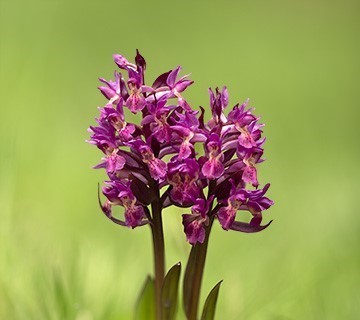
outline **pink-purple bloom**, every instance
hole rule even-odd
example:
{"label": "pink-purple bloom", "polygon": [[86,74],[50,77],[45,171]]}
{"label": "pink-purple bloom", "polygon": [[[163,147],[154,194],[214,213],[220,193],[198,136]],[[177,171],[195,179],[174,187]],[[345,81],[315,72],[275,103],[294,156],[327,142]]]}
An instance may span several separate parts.
{"label": "pink-purple bloom", "polygon": [[205,227],[209,222],[209,218],[208,213],[213,197],[208,200],[204,200],[206,199],[200,198],[196,199],[194,204],[191,209],[191,214],[183,214],[183,220],[184,230],[187,236],[189,243],[194,244],[198,242],[203,243],[205,238]]}
{"label": "pink-purple bloom", "polygon": [[[205,238],[205,228],[211,219],[216,218],[224,230],[235,230],[245,232],[256,232],[265,229],[269,224],[261,225],[263,213],[274,203],[265,196],[270,184],[259,189],[257,167],[262,161],[264,139],[262,135],[262,126],[247,102],[235,105],[227,114],[225,110],[229,104],[228,88],[209,90],[211,117],[208,122],[204,122],[204,109],[194,110],[184,98],[183,93],[194,82],[186,76],[179,76],[181,68],[177,67],[158,76],[151,86],[145,84],[146,61],[137,50],[134,64],[120,55],[114,55],[115,64],[127,74],[126,79],[121,72],[115,71],[115,79],[109,81],[99,78],[102,84],[99,89],[106,99],[97,119],[97,125],[89,128],[91,135],[89,142],[97,146],[104,154],[101,163],[94,168],[105,168],[109,179],[101,190],[107,199],[101,206],[105,215],[115,223],[133,228],[151,223],[148,207],[153,200],[156,194],[161,194],[161,206],[164,208],[172,205],[183,208],[183,226],[187,239],[191,244],[202,243]],[[128,122],[123,111],[127,109],[139,117],[139,121],[135,123]],[[237,221],[237,214],[246,211],[253,217],[250,222]],[[124,207],[124,217],[115,217],[113,211],[114,206]]]}

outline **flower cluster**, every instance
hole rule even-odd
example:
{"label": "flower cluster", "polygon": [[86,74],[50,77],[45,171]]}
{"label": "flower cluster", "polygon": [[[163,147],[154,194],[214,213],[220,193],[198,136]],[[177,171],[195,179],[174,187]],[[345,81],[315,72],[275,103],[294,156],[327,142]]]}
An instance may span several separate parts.
{"label": "flower cluster", "polygon": [[[91,138],[90,143],[96,145],[104,154],[102,162],[94,168],[105,168],[109,178],[102,190],[107,200],[100,206],[107,217],[118,224],[134,228],[151,222],[151,214],[147,206],[158,197],[163,208],[173,205],[183,208],[188,208],[189,212],[183,215],[183,226],[188,241],[192,244],[204,241],[206,227],[211,219],[217,218],[223,229],[247,232],[258,232],[269,225],[261,225],[262,213],[274,203],[264,196],[270,184],[259,190],[256,165],[262,161],[264,138],[261,138],[263,125],[258,122],[259,118],[253,115],[252,110],[247,107],[248,101],[240,105],[236,104],[226,116],[223,111],[228,105],[228,92],[226,88],[209,90],[212,116],[208,122],[204,122],[204,108],[197,111],[192,109],[182,94],[193,82],[186,76],[179,77],[180,66],[160,75],[150,87],[143,82],[147,63],[137,50],[135,65],[120,55],[114,55],[114,60],[118,67],[126,72],[128,76],[126,81],[120,72],[115,71],[114,81],[99,80],[104,84],[98,88],[107,100],[106,105],[101,108],[97,126],[90,126]],[[124,115],[125,108],[135,114],[142,115],[138,124],[127,122]],[[236,213],[241,210],[249,212],[253,219],[248,223],[236,221]],[[114,218],[112,211],[114,206],[124,206],[124,219]],[[203,153],[199,154],[196,144],[203,146]]]}

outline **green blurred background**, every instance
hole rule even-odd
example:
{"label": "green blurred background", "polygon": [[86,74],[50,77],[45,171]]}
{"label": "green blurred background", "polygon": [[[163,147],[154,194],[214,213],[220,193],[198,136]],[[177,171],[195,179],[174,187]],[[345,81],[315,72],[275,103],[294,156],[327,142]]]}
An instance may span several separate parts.
{"label": "green blurred background", "polygon": [[[359,108],[360,4],[357,0],[191,1],[24,1],[0,0],[0,246],[0,319],[131,319],[136,298],[147,273],[152,272],[150,232],[147,227],[130,230],[116,226],[103,217],[97,205],[97,183],[103,181],[106,173],[90,169],[102,156],[97,149],[85,143],[88,136],[86,129],[94,120],[105,101],[96,88],[99,75],[109,79],[115,69],[111,54],[120,53],[132,60],[137,47],[148,61],[147,80],[181,63],[185,74],[191,72],[195,83],[185,94],[192,106],[208,105],[207,87],[228,85],[231,105],[248,98],[266,125],[266,162],[260,167],[260,183],[271,182],[270,195],[277,203],[265,216],[265,221],[273,219],[273,224],[264,232],[252,235],[223,231],[217,224],[212,232],[203,288],[203,297],[219,279],[224,279],[217,310],[217,319],[282,319],[360,319],[360,220],[358,207],[360,144]],[[165,214],[167,257],[168,268],[179,260],[185,263],[189,247],[184,238],[180,216],[183,210],[167,210]]]}

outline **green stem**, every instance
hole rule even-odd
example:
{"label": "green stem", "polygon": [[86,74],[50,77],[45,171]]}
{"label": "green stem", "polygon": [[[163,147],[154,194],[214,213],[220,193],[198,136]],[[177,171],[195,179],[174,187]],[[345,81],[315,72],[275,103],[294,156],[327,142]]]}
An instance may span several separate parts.
{"label": "green stem", "polygon": [[165,274],[165,261],[164,240],[162,220],[162,209],[159,195],[151,205],[152,211],[152,222],[151,227],[153,240],[154,262],[154,269],[155,277],[154,281],[155,297],[155,311],[157,320],[161,320],[161,293],[163,281]]}
{"label": "green stem", "polygon": [[198,307],[199,303],[201,286],[206,258],[209,239],[211,229],[213,221],[212,217],[209,224],[206,229],[206,234],[205,239],[203,243],[198,243],[192,247],[189,257],[185,273],[184,284],[184,306],[186,315],[188,320],[197,320]]}

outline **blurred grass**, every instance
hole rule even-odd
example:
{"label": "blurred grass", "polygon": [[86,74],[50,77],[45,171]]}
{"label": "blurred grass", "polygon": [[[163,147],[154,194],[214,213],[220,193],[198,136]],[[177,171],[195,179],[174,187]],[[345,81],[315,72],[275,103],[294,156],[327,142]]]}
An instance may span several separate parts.
{"label": "blurred grass", "polygon": [[[131,58],[138,47],[148,62],[148,80],[180,63],[196,82],[185,95],[194,106],[208,104],[207,90],[208,86],[228,86],[232,105],[249,97],[266,124],[266,161],[260,168],[260,182],[272,182],[270,193],[276,204],[266,217],[275,221],[267,231],[254,235],[225,232],[216,226],[212,234],[202,296],[219,280],[224,278],[217,313],[219,319],[358,319],[360,296],[358,289],[360,273],[358,189],[360,150],[358,78],[359,70],[359,4],[356,0],[310,1],[186,1],[170,4],[164,1],[145,2],[105,1],[100,3],[80,1],[14,1],[0,0],[0,97],[1,115],[0,138],[0,319],[131,319],[137,295],[146,276],[152,269],[150,235],[146,228],[129,230],[112,225],[99,212],[96,195],[97,183],[104,179],[104,174],[90,169],[100,159],[100,153],[83,141],[89,137],[86,130],[104,101],[96,89],[98,76],[110,77],[115,67],[110,56],[116,52]],[[168,210],[165,217],[168,267],[180,260],[184,263],[189,247],[185,242],[180,223],[181,210]]]}

